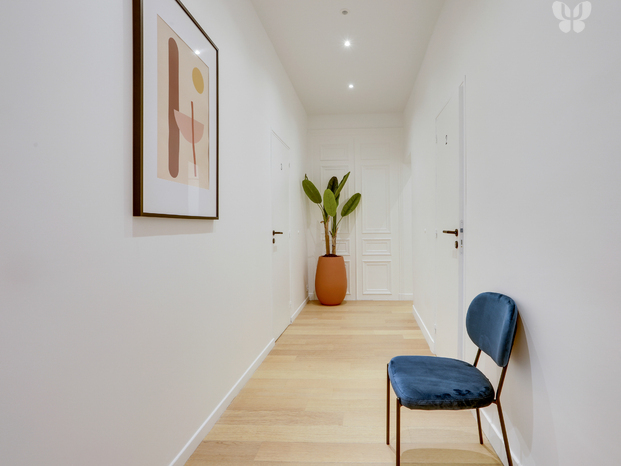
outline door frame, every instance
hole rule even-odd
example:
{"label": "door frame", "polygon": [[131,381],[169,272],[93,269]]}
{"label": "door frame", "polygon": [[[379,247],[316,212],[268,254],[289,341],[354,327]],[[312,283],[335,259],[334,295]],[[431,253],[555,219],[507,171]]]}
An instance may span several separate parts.
{"label": "door frame", "polygon": [[[274,298],[274,291],[275,283],[272,283],[272,332],[274,332],[274,339],[277,340],[291,323],[292,317],[292,271],[291,248],[291,184],[290,161],[290,154],[288,154],[288,160],[287,181],[286,179],[288,200],[287,205],[287,228],[285,233],[288,239],[288,264],[287,264],[289,280],[288,281],[289,285],[287,290],[288,298],[287,310],[289,318],[289,323],[279,335],[275,335],[276,313],[276,302]],[[272,182],[273,158],[274,149],[273,142],[275,137],[288,151],[292,150],[289,146],[276,132],[272,127],[270,130],[270,140],[269,144],[270,150],[270,178]],[[274,203],[273,192],[270,192],[271,217],[271,222],[272,228],[274,228],[273,221]],[[271,267],[272,269],[272,280],[274,276],[274,262],[272,253]]]}
{"label": "door frame", "polygon": [[466,164],[467,160],[466,155],[466,76],[464,76],[458,87],[459,108],[460,120],[459,124],[460,138],[460,187],[459,191],[460,195],[459,207],[460,217],[460,239],[458,273],[458,357],[464,359],[466,355],[466,348],[467,334],[465,324],[467,306],[465,302],[465,288],[466,276],[465,272],[466,254],[466,250],[464,238],[467,233],[466,214],[466,187],[467,175]]}
{"label": "door frame", "polygon": [[[468,339],[465,324],[467,306],[465,302],[465,287],[466,277],[465,270],[467,238],[466,203],[467,170],[466,147],[466,77],[465,75],[457,87],[457,93],[453,90],[436,116],[435,121],[444,110],[453,97],[457,97],[458,102],[459,130],[459,190],[458,210],[459,214],[459,232],[457,298],[457,312],[456,316],[457,322],[457,358],[464,359],[466,355],[466,343]],[[436,314],[434,310],[434,329],[433,338],[430,344],[432,353],[436,354],[436,336],[435,331],[437,324]],[[437,135],[437,128],[434,123],[434,130]],[[438,233],[436,230],[436,242]],[[436,151],[438,142],[436,140]]]}

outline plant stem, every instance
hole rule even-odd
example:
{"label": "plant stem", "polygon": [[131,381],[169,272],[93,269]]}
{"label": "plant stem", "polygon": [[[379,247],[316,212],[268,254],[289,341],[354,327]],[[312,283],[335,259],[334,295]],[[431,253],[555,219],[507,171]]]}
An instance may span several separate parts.
{"label": "plant stem", "polygon": [[338,229],[337,216],[336,216],[332,218],[332,232],[331,230],[332,238],[332,254],[336,255],[337,235]]}
{"label": "plant stem", "polygon": [[324,222],[325,236],[326,255],[330,255],[330,246],[329,227],[329,219]]}

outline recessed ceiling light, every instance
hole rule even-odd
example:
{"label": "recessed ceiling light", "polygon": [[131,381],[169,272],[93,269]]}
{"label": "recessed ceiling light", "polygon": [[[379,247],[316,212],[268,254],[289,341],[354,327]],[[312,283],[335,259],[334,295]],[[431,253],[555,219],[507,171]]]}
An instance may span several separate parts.
{"label": "recessed ceiling light", "polygon": [[349,84],[348,88],[349,87],[351,89],[355,88],[354,87],[354,85],[353,84]]}
{"label": "recessed ceiling light", "polygon": [[195,50],[195,54],[198,55],[200,55],[200,51],[199,50]]}
{"label": "recessed ceiling light", "polygon": [[342,9],[341,12],[342,15],[346,15],[350,13],[349,12],[347,9]]}
{"label": "recessed ceiling light", "polygon": [[351,46],[351,42],[348,40],[347,39],[344,43],[345,47],[349,47]]}

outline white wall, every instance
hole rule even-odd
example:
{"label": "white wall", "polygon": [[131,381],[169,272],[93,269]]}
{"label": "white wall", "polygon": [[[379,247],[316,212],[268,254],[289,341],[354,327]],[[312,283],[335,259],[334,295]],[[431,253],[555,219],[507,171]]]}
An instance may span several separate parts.
{"label": "white wall", "polygon": [[[502,398],[508,425],[510,443],[517,465],[564,466],[617,463],[621,452],[618,435],[621,404],[615,401],[621,374],[620,314],[621,244],[616,238],[621,225],[621,158],[618,151],[621,146],[621,56],[619,52],[621,3],[611,0],[593,2],[593,11],[582,33],[561,33],[549,1],[501,2],[489,0],[447,1],[437,26],[405,113],[409,148],[412,154],[414,221],[414,303],[427,313],[430,301],[425,277],[432,276],[432,260],[424,251],[430,243],[423,230],[433,231],[435,167],[434,119],[444,104],[466,75],[466,166],[465,297],[468,302],[481,291],[495,291],[511,295],[519,306],[521,320]],[[497,428],[493,407],[485,411]]]}
{"label": "white wall", "polygon": [[[215,419],[205,422],[244,374],[272,343],[271,289],[270,129],[275,130],[292,149],[292,178],[302,179],[306,145],[306,115],[249,1],[243,0],[186,0],[186,4],[220,49],[220,221],[132,218],[132,28],[130,0],[86,1],[26,1],[5,3],[0,16],[0,61],[2,65],[0,95],[0,152],[3,164],[0,173],[0,394],[0,463],[4,465],[169,465],[181,451],[180,465]],[[292,189],[293,243],[293,308],[306,298],[306,251],[303,191]]]}
{"label": "white wall", "polygon": [[383,113],[379,114],[321,114],[309,115],[308,120],[308,128],[311,130],[334,129],[366,129],[389,128],[399,128],[403,127],[404,121],[403,114],[399,113]]}

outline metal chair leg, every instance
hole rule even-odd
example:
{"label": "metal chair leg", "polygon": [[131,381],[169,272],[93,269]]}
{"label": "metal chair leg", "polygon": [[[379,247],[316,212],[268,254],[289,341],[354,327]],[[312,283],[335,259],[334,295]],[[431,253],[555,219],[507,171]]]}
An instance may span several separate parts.
{"label": "metal chair leg", "polygon": [[390,437],[390,380],[388,370],[388,364],[387,367],[387,391],[386,398],[387,402],[386,413],[386,444],[389,445]]}
{"label": "metal chair leg", "polygon": [[498,409],[500,423],[501,423],[502,432],[505,446],[506,454],[509,466],[513,466],[512,460],[509,447],[507,434],[500,402],[497,398],[495,402]]}
{"label": "metal chair leg", "polygon": [[397,434],[396,439],[396,466],[400,466],[400,415],[401,403],[399,398],[397,398],[396,421],[396,430]]}
{"label": "metal chair leg", "polygon": [[483,441],[482,430],[481,425],[480,412],[479,408],[476,408],[476,412],[478,428],[479,438],[480,443],[482,446],[484,442]]}

